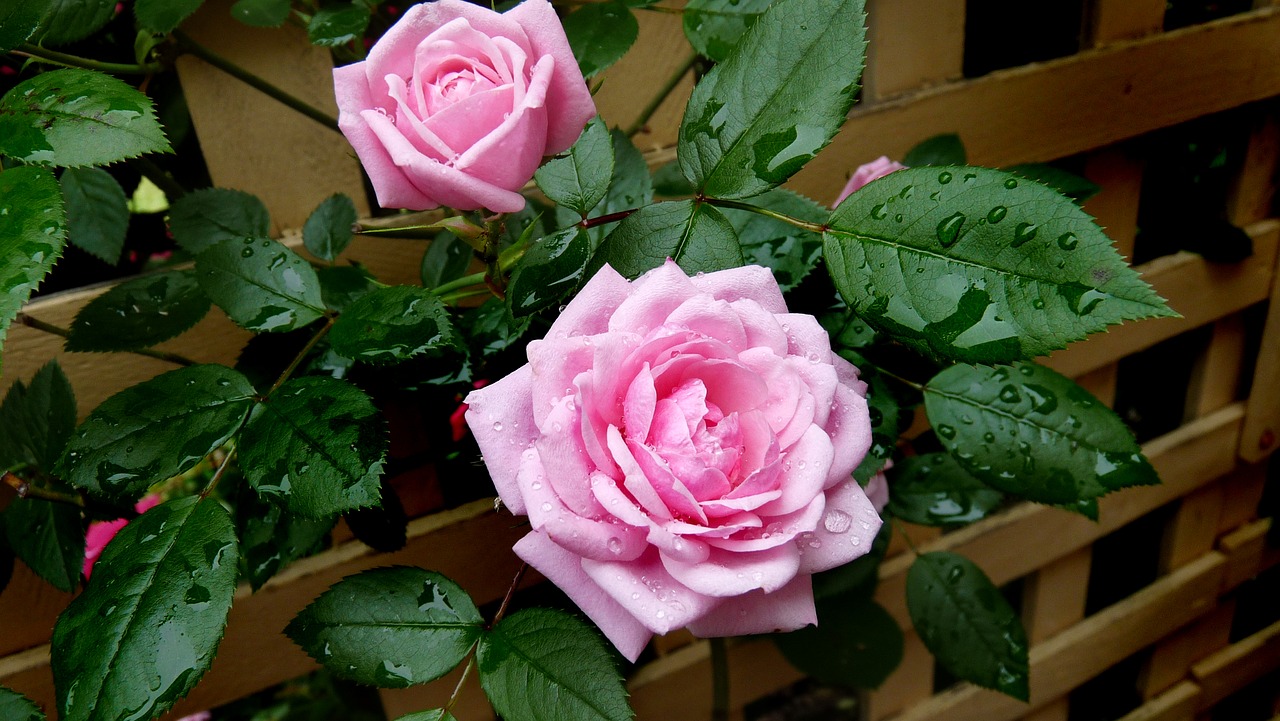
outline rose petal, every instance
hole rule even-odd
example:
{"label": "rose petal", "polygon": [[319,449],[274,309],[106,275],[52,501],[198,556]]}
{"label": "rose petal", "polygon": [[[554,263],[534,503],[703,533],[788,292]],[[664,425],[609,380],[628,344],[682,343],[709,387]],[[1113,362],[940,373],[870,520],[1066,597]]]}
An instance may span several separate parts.
{"label": "rose petal", "polygon": [[624,402],[623,415],[624,426],[629,437],[648,440],[650,428],[653,421],[657,400],[653,377],[648,363],[645,363],[628,388]]}
{"label": "rose petal", "polygon": [[676,581],[665,569],[655,549],[638,559],[628,562],[604,562],[585,559],[581,563],[584,571],[596,585],[632,614],[634,618],[656,633],[664,633],[680,628],[708,611],[716,604],[717,600],[689,590]]}
{"label": "rose petal", "polygon": [[709,557],[710,549],[707,543],[695,537],[687,537],[681,534],[672,532],[671,528],[676,522],[668,522],[664,524],[655,524],[650,527],[647,536],[647,541],[665,556],[686,563],[702,563]]}
{"label": "rose petal", "polygon": [[565,550],[541,533],[529,533],[513,546],[513,552],[559,588],[597,625],[604,634],[625,657],[634,662],[644,649],[652,635],[631,613],[596,584],[584,571],[582,559]]}
{"label": "rose petal", "polygon": [[771,271],[767,268],[753,265],[700,274],[690,280],[700,292],[710,293],[715,298],[732,302],[741,299],[753,300],[770,313],[787,313],[787,308],[780,289]]}
{"label": "rose petal", "polygon": [[579,422],[571,396],[562,399],[539,425],[541,432],[534,445],[551,487],[562,502],[576,514],[597,518],[603,511],[590,491],[589,480],[593,468],[580,434],[577,430]]}
{"label": "rose petal", "polygon": [[624,487],[647,513],[661,520],[670,520],[674,515],[667,507],[662,497],[646,475],[616,427],[610,425],[607,430],[607,445],[612,458],[625,476]]}
{"label": "rose petal", "polygon": [[684,302],[697,294],[696,288],[675,262],[668,261],[663,265],[649,271],[632,283],[630,295],[618,307],[609,319],[608,331],[622,331],[643,334],[664,323],[668,315]]}
{"label": "rose petal", "polygon": [[564,308],[548,330],[547,337],[565,337],[577,335],[594,335],[608,331],[608,320],[631,293],[631,284],[607,264],[591,277],[571,302]]}
{"label": "rose petal", "polygon": [[[699,521],[705,523],[707,520],[695,498],[683,483],[653,451],[645,445],[626,439],[624,442],[648,483],[657,493],[666,509],[676,517],[689,521]],[[627,488],[631,488],[629,479]]]}
{"label": "rose petal", "polygon": [[790,513],[804,507],[824,489],[834,453],[831,440],[823,430],[816,426],[809,426],[796,444],[784,454],[782,461],[782,472],[778,487],[782,492],[782,497],[761,507],[758,511],[763,515],[776,516]]}
{"label": "rose petal", "polygon": [[547,155],[556,154],[569,148],[576,142],[583,127],[596,113],[594,102],[567,40],[561,22],[550,4],[544,0],[526,0],[508,12],[504,16],[522,27],[530,41],[534,56],[549,56],[554,58],[555,70],[546,92],[546,103],[548,111]]}
{"label": "rose petal", "polygon": [[736,596],[756,589],[775,590],[789,583],[796,574],[800,563],[799,549],[793,544],[789,544],[757,552],[735,553],[713,548],[707,561],[702,563],[688,564],[664,557],[663,565],[679,582],[696,592],[718,597]]}
{"label": "rose petal", "polygon": [[639,527],[652,526],[655,522],[618,486],[617,481],[597,471],[592,473],[591,486],[593,494],[605,512],[628,524]]}
{"label": "rose petal", "polygon": [[719,340],[735,350],[741,350],[747,347],[746,331],[740,318],[728,302],[716,299],[708,294],[699,294],[687,300],[671,312],[666,321],[667,324],[689,329],[697,333]]}
{"label": "rose petal", "polygon": [[805,314],[794,314],[778,314],[777,318],[787,334],[789,341],[789,355],[798,356],[816,363],[831,364],[833,356],[828,333],[813,316]]}
{"label": "rose petal", "polygon": [[578,555],[603,560],[630,560],[639,556],[649,546],[646,542],[646,529],[620,523],[596,520],[579,515],[566,506],[550,484],[546,482],[546,475],[536,450],[530,449],[525,453],[526,461],[516,478],[526,505],[531,526],[534,530],[545,533],[560,546]]}
{"label": "rose petal", "polygon": [[735,636],[790,631],[817,624],[817,619],[811,580],[808,576],[798,577],[782,588],[770,593],[757,590],[738,597],[724,599],[716,608],[688,625],[689,630],[698,637]]}
{"label": "rose petal", "polygon": [[553,59],[545,57],[534,66],[527,92],[523,100],[512,108],[501,124],[470,147],[455,162],[456,167],[502,188],[517,191],[531,178],[547,150],[545,141],[548,130],[547,109],[544,105],[546,91],[552,72]]}
{"label": "rose petal", "polygon": [[709,539],[707,543],[716,548],[733,552],[747,552],[763,550],[792,542],[799,534],[809,532],[816,528],[823,515],[825,507],[825,497],[819,494],[805,507],[790,514],[766,518],[768,524],[758,531],[750,531],[730,537]]}
{"label": "rose petal", "polygon": [[800,561],[800,574],[810,574],[830,569],[844,564],[868,552],[883,522],[856,481],[850,480],[826,491],[826,508],[823,519],[810,535],[806,534],[796,540],[796,544],[803,552]]}
{"label": "rose petal", "polygon": [[872,441],[867,402],[863,397],[845,385],[837,386],[832,409],[824,429],[831,438],[834,453],[826,484],[829,487],[848,478],[853,471],[862,461],[871,446]]}
{"label": "rose petal", "polygon": [[746,299],[732,301],[731,306],[743,325],[746,336],[746,347],[765,347],[778,356],[786,355],[789,345],[788,339],[775,315],[765,309],[755,301]]}
{"label": "rose petal", "polygon": [[498,493],[506,507],[516,514],[525,514],[525,506],[516,483],[516,476],[520,468],[523,452],[538,436],[531,406],[531,392],[532,372],[527,364],[516,371],[496,382],[469,393],[465,400],[468,405],[465,417],[476,439]]}

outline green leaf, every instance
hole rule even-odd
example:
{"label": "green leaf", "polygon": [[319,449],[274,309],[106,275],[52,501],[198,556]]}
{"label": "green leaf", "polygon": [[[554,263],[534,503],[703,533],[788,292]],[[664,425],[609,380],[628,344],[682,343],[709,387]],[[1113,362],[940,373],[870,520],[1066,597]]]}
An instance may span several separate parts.
{"label": "green leaf", "polygon": [[403,285],[378,289],[352,302],[335,322],[329,336],[333,349],[343,356],[369,363],[396,363],[430,350],[448,346],[460,347],[460,341],[451,323],[447,309],[439,298],[426,289]]}
{"label": "green leaf", "polygon": [[313,16],[308,26],[308,35],[312,44],[329,47],[339,46],[362,39],[370,19],[369,7],[359,1],[318,10]]}
{"label": "green leaf", "polygon": [[817,604],[818,624],[785,634],[776,634],[771,637],[790,663],[805,674],[824,684],[856,689],[878,688],[902,661],[904,637],[893,616],[871,599],[830,599]]}
{"label": "green leaf", "polygon": [[109,173],[99,168],[88,167],[84,168],[69,168],[63,172],[60,181],[67,213],[68,241],[112,266],[119,262],[129,224],[129,214],[126,195],[116,180]]}
{"label": "green leaf", "polygon": [[351,303],[381,287],[362,266],[351,266],[325,267],[316,269],[322,297],[325,307],[338,312],[344,311]]}
{"label": "green leaf", "polygon": [[357,222],[357,214],[352,198],[340,193],[331,196],[321,203],[305,222],[303,229],[304,244],[308,251],[317,257],[327,261],[334,261],[351,241],[353,236],[352,226]]}
{"label": "green leaf", "polygon": [[607,263],[624,276],[635,277],[662,264],[668,258],[674,259],[687,273],[707,272],[740,266],[743,262],[742,250],[732,224],[716,208],[693,200],[661,202],[643,207],[622,220],[600,246],[589,265],[593,270]]}
{"label": "green leaf", "polygon": [[36,30],[53,5],[52,0],[0,0],[0,52],[7,52],[17,47],[27,40]]}
{"label": "green leaf", "polygon": [[696,191],[692,184],[684,176],[677,161],[672,161],[661,167],[653,173],[652,182],[654,193],[659,196],[671,198],[681,198],[693,195]]}
{"label": "green leaf", "polygon": [[919,555],[908,572],[906,583],[906,597],[909,614],[922,641],[941,663],[957,677],[1025,701],[1029,699],[1029,670],[1027,637],[1019,617],[981,569],[964,557],[949,552],[932,552]]}
{"label": "green leaf", "polygon": [[149,347],[179,335],[193,326],[206,315],[210,307],[210,300],[201,289],[194,270],[162,271],[143,276],[115,286],[83,307],[73,321],[66,344],[66,350],[80,352],[101,352],[126,351]]}
{"label": "green leaf", "polygon": [[60,718],[66,721],[85,721],[101,719],[149,719],[164,713],[193,687],[210,666],[224,631],[236,584],[236,539],[229,513],[216,501],[190,497],[169,501],[146,512],[120,530],[97,563],[87,589],[60,615],[52,636],[52,665]]}
{"label": "green leaf", "polygon": [[967,472],[948,454],[936,453],[905,458],[895,465],[889,485],[890,497],[888,509],[891,514],[908,522],[928,526],[941,526],[972,523],[986,517],[1003,506],[1004,494],[982,483]]}
{"label": "green leaf", "polygon": [[[605,198],[612,177],[614,161],[612,143],[608,130],[598,116],[588,124],[579,138],[563,157],[553,158],[536,171],[535,178],[540,188],[555,203],[569,208],[584,216]],[[575,14],[601,5],[590,5]]]}
{"label": "green leaf", "polygon": [[329,589],[296,616],[284,632],[307,653],[337,675],[363,684],[389,688],[399,688],[434,680],[449,672],[465,659],[484,630],[484,620],[466,592],[442,574],[415,568],[396,567],[375,569],[347,577]]}
{"label": "green leaf", "polygon": [[169,225],[177,244],[193,254],[197,254],[225,240],[268,236],[270,229],[270,219],[266,208],[257,196],[241,191],[222,188],[206,188],[189,193],[174,201],[169,218]]}
{"label": "green leaf", "polygon": [[85,554],[85,531],[79,509],[72,505],[31,498],[17,498],[5,511],[5,529],[9,544],[15,554],[39,576],[61,591],[73,593],[79,583]]}
{"label": "green leaf", "polygon": [[557,304],[578,286],[591,255],[590,240],[587,232],[575,225],[534,242],[516,266],[506,293],[512,314],[518,317],[526,316]]}
{"label": "green leaf", "polygon": [[873,344],[876,340],[877,332],[849,309],[847,305],[837,296],[836,303],[832,308],[818,316],[819,322],[829,334],[832,346],[837,351],[847,349],[859,349]]}
{"label": "green leaf", "polygon": [[884,467],[885,463],[894,453],[900,435],[910,423],[912,415],[887,382],[872,366],[864,362],[859,364],[862,380],[868,383],[867,398],[872,437],[872,444],[865,459],[854,472],[855,479],[864,484]]}
{"label": "green leaf", "polygon": [[563,612],[544,608],[522,610],[502,620],[480,640],[477,663],[482,687],[499,716],[510,721],[540,721],[544,719],[573,719],[577,721],[626,721],[633,718],[622,679],[615,667],[612,656],[595,629],[575,617]]}
{"label": "green leaf", "polygon": [[966,150],[958,134],[951,133],[934,136],[921,142],[907,152],[902,161],[905,166],[913,167],[952,165],[965,165],[967,161]]}
{"label": "green leaf", "polygon": [[0,687],[0,717],[9,721],[46,721],[46,716],[34,702],[22,695],[7,688]]}
{"label": "green leaf", "polygon": [[907,168],[875,181],[847,198],[832,215],[823,248],[832,279],[853,311],[899,341],[932,355],[971,362],[998,363],[1044,354],[1124,320],[1175,315],[1115,251],[1110,240],[1078,206],[1051,189],[1001,171],[973,167]]}
{"label": "green leaf", "polygon": [[116,0],[53,0],[47,4],[50,9],[31,41],[45,47],[55,47],[83,39],[95,33],[103,27],[115,16]]}
{"label": "green leaf", "polygon": [[1090,498],[1078,501],[1074,503],[1062,504],[1056,506],[1069,512],[1075,513],[1095,522],[1099,521],[1099,507],[1097,498]]}
{"label": "green leaf", "polygon": [[320,518],[379,503],[380,479],[388,443],[385,423],[366,394],[348,383],[324,377],[304,377],[286,382],[265,402],[258,405],[240,437],[239,449],[242,471],[259,494],[282,503],[290,512],[309,518]]}
{"label": "green leaf", "polygon": [[29,386],[17,381],[11,386],[0,408],[0,471],[33,468],[47,473],[53,470],[74,430],[77,417],[77,408],[73,390],[56,360],[51,360],[32,377]]}
{"label": "green leaf", "polygon": [[237,498],[236,507],[241,548],[240,560],[244,579],[248,581],[254,591],[258,590],[273,576],[294,561],[320,549],[336,521],[336,516],[314,519],[303,518],[288,512],[276,504],[259,499],[254,492],[246,490]]}
{"label": "green leaf", "polygon": [[941,442],[961,467],[988,485],[1041,503],[1064,504],[1097,497],[1128,486],[1158,484],[1158,477],[1121,418],[1073,381],[1051,370],[1030,362],[992,368],[957,365],[946,369],[929,381],[924,393],[927,414]]}
{"label": "green leaf", "polygon": [[718,62],[725,61],[747,30],[767,9],[774,0],[690,0],[683,15],[683,30],[691,45],[702,55]]}
{"label": "green leaf", "polygon": [[453,715],[446,712],[442,709],[433,709],[425,711],[413,713],[398,718],[396,721],[458,721]]}
{"label": "green leaf", "polygon": [[564,31],[584,78],[589,78],[617,62],[637,40],[639,29],[638,23],[628,6],[614,0],[587,4],[566,17],[563,22]]}
{"label": "green leaf", "polygon": [[324,315],[324,306],[318,278],[314,269],[296,253],[274,240],[250,237],[242,240],[226,240],[202,252],[196,259],[196,274],[202,289],[238,325],[254,332],[283,332],[306,325]]}
{"label": "green leaf", "polygon": [[186,471],[224,443],[240,427],[252,403],[255,390],[246,378],[235,371],[219,365],[197,365],[169,372],[114,394],[97,407],[74,433],[56,469],[57,476],[90,493],[130,501],[140,496],[147,487]]}
{"label": "green leaf", "polygon": [[[738,235],[745,263],[771,268],[781,289],[786,292],[795,288],[815,266],[821,257],[823,239],[820,235],[754,212],[726,208],[723,212],[730,221]],[[824,224],[829,213],[827,209],[802,195],[783,189],[775,189],[750,200],[753,205],[811,222]]]}
{"label": "green leaf", "polygon": [[[605,197],[588,215],[595,217],[636,209],[649,204],[653,198],[653,187],[647,163],[640,152],[622,131],[615,129],[610,131],[612,142],[614,161],[613,175]],[[610,231],[618,225],[615,221],[587,229],[593,248],[597,248]],[[563,228],[580,220],[578,215],[562,207],[556,207],[556,228]]]}
{"label": "green leaf", "polygon": [[171,152],[170,147],[156,118],[152,102],[147,96],[121,81],[99,72],[77,69],[61,69],[40,74],[15,86],[0,99],[0,152],[29,164],[64,166],[102,165],[152,152]]}
{"label": "green leaf", "polygon": [[1008,172],[1050,187],[1080,204],[1097,194],[1102,189],[1098,185],[1078,175],[1047,164],[1022,164],[1005,168]]}
{"label": "green leaf", "polygon": [[0,295],[0,351],[10,325],[31,294],[63,252],[66,233],[65,217],[61,192],[57,182],[48,170],[32,167],[15,167],[0,173],[0,286],[5,292]]}
{"label": "green leaf", "polygon": [[247,25],[255,27],[279,27],[287,20],[291,9],[289,0],[238,0],[231,8],[232,17]]}
{"label": "green leaf", "polygon": [[180,23],[201,7],[205,0],[136,0],[134,8],[136,17],[141,27],[162,34],[166,34],[178,27]]}
{"label": "green leaf", "polygon": [[530,318],[512,318],[503,302],[495,298],[487,301],[479,307],[467,311],[460,324],[467,332],[469,344],[483,359],[501,352],[518,342],[530,325]]}
{"label": "green leaf", "polygon": [[429,245],[422,259],[420,276],[424,287],[435,288],[445,283],[459,278],[466,273],[472,259],[471,247],[451,233],[440,233]]}
{"label": "green leaf", "polygon": [[683,173],[706,195],[721,198],[744,198],[757,195],[785,181],[802,167],[835,136],[854,100],[865,54],[863,0],[778,0],[752,25],[732,52],[698,83],[687,106],[679,133],[678,154]]}

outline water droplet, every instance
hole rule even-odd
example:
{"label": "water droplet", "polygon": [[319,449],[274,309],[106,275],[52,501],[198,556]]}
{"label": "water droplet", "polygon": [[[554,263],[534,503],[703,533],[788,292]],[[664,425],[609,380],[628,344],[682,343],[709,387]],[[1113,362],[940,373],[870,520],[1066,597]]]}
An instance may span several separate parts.
{"label": "water droplet", "polygon": [[254,252],[253,248],[247,247],[242,250],[242,257],[248,258],[253,256]]}
{"label": "water droplet", "polygon": [[883,220],[887,215],[887,208],[884,202],[873,207],[871,213],[871,218],[878,220]]}
{"label": "water droplet", "polygon": [[995,441],[995,435],[991,432],[987,432],[983,434],[984,441],[990,443]]}
{"label": "water droplet", "polygon": [[494,422],[492,427],[495,432],[501,432],[503,429],[503,424],[500,422]]}
{"label": "water droplet", "polygon": [[999,399],[1006,403],[1016,403],[1020,401],[1021,397],[1017,389],[1012,385],[1004,385],[999,392]]}
{"label": "water droplet", "polygon": [[1010,178],[1004,181],[1004,186],[1008,189],[1013,189],[1018,187],[1018,183],[1016,179]]}
{"label": "water droplet", "polygon": [[823,520],[823,526],[829,532],[835,534],[841,534],[847,532],[852,524],[852,517],[847,513],[838,509],[830,509],[825,514]]}
{"label": "water droplet", "polygon": [[937,226],[936,231],[937,238],[939,242],[944,248],[948,248],[955,244],[959,239],[962,226],[966,219],[964,214],[958,212],[941,221]]}
{"label": "water droplet", "polygon": [[550,512],[554,506],[549,502],[544,502],[541,506],[541,510],[544,512]]}
{"label": "water droplet", "polygon": [[1068,232],[1058,237],[1056,242],[1061,249],[1069,251],[1075,249],[1078,245],[1078,238],[1074,233]]}
{"label": "water droplet", "polygon": [[954,439],[956,435],[956,430],[951,426],[944,424],[940,424],[936,429],[938,435],[939,435],[946,439]]}
{"label": "water droplet", "polygon": [[1032,301],[1033,308],[1038,309],[1044,309],[1046,305],[1044,299],[1037,298]]}
{"label": "water droplet", "polygon": [[531,489],[536,491],[541,489],[544,485],[539,481],[534,481],[531,485]]}
{"label": "water droplet", "polygon": [[911,198],[914,192],[914,185],[907,185],[898,193],[898,197],[905,200]]}
{"label": "water droplet", "polygon": [[1008,209],[1004,206],[996,206],[989,211],[986,217],[989,223],[993,224],[997,224],[1003,220],[1007,215]]}
{"label": "water droplet", "polygon": [[951,182],[954,176],[949,172],[944,171],[938,175],[938,182],[945,185]]}
{"label": "water droplet", "polygon": [[607,546],[611,553],[616,555],[621,553],[622,549],[622,545],[621,540],[615,537],[612,537],[607,540]]}
{"label": "water droplet", "polygon": [[952,583],[958,582],[964,575],[964,568],[961,566],[955,566],[950,569],[947,574],[947,579]]}
{"label": "water droplet", "polygon": [[1034,239],[1038,231],[1038,226],[1034,224],[1026,222],[1021,222],[1015,228],[1014,237],[1011,244],[1013,248],[1018,248]]}

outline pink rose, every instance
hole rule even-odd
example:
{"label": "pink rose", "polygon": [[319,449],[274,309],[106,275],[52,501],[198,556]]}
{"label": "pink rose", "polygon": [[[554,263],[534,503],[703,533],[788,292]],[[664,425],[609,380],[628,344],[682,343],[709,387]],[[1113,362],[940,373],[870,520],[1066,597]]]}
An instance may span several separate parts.
{"label": "pink rose", "polygon": [[886,472],[894,466],[892,460],[887,460],[882,470],[874,475],[868,482],[864,491],[878,513],[882,512],[889,502],[890,497]]}
{"label": "pink rose", "polygon": [[871,182],[898,170],[908,167],[885,156],[881,156],[880,158],[860,166],[852,175],[832,206],[837,206],[851,194]]}
{"label": "pink rose", "polygon": [[[123,518],[110,521],[95,521],[90,523],[87,529],[85,541],[86,545],[83,569],[83,574],[86,579],[90,577],[92,569],[108,544],[114,537],[128,522]],[[141,514],[159,504],[162,500],[159,495],[150,494],[138,501],[134,506],[137,513]]]}
{"label": "pink rose", "polygon": [[519,212],[526,203],[518,191],[532,176],[544,157],[568,149],[597,111],[556,14],[547,0],[527,0],[503,15],[462,0],[439,0],[412,6],[373,47],[367,60],[333,70],[340,126],[362,161],[382,206],[419,210],[445,206],[466,210],[484,208],[497,212]]}
{"label": "pink rose", "polygon": [[752,266],[688,277],[670,261],[631,283],[607,266],[594,276],[541,339],[527,346],[529,363],[504,379],[469,394],[467,417],[503,503],[515,513],[528,515],[532,531],[515,545],[515,552],[570,596],[627,658],[635,659],[652,635],[684,627],[703,637],[794,630],[816,622],[810,575],[845,563],[869,550],[881,519],[851,474],[872,441],[864,386],[852,365],[832,353],[827,334],[812,316],[789,313],[770,270]]}

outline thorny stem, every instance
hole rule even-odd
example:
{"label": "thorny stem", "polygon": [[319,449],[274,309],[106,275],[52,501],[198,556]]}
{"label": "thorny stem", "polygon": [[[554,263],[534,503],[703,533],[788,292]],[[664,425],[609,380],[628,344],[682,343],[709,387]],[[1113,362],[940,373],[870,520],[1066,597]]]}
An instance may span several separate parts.
{"label": "thorny stem", "polygon": [[919,550],[905,527],[897,518],[893,518],[892,521],[895,527],[902,536],[911,552],[917,557],[921,555]]}
{"label": "thorny stem", "polygon": [[490,627],[496,626],[503,618],[511,600],[529,566],[527,563],[522,563],[503,599],[498,610],[495,614]]}
{"label": "thorny stem", "polygon": [[639,208],[634,208],[591,218],[584,219],[577,224],[581,228],[586,229],[622,220],[641,209]]}
{"label": "thorny stem", "polygon": [[231,461],[235,454],[236,450],[234,447],[226,453],[209,483],[200,493],[200,498],[204,499],[212,492],[218,483],[225,474],[230,465]]}
{"label": "thorny stem", "polygon": [[748,203],[732,200],[700,196],[697,199],[714,206],[738,209],[756,213],[815,233],[821,234],[829,228],[825,225],[807,221]]}
{"label": "thorny stem", "polygon": [[284,383],[291,377],[301,363],[333,326],[335,320],[335,316],[328,316],[325,323],[299,352],[281,374],[265,395],[269,397]]}
{"label": "thorny stem", "polygon": [[[69,338],[70,330],[39,320],[24,313],[19,313],[15,319],[18,323],[37,330],[65,338]],[[189,366],[196,365],[196,361],[174,353],[145,348],[126,351],[130,353],[153,358],[182,366]]]}
{"label": "thorny stem", "polygon": [[4,483],[14,489],[20,498],[37,498],[54,502],[67,504],[83,508],[86,503],[81,495],[66,494],[38,487],[10,472],[6,472],[3,476]]}
{"label": "thorny stem", "polygon": [[[529,567],[527,563],[522,563],[491,622],[490,628],[496,626],[504,617],[509,604],[523,577]],[[467,663],[447,703],[443,709],[445,717],[450,714],[459,696],[464,683],[475,662],[476,647],[474,644],[468,654]]]}
{"label": "thorny stem", "polygon": [[164,68],[160,63],[135,64],[127,64],[106,62],[60,52],[41,47],[30,43],[22,43],[12,54],[27,57],[40,62],[75,68],[81,68],[115,74],[132,75],[146,75],[161,72]]}
{"label": "thorny stem", "polygon": [[875,372],[876,372],[893,379],[922,393],[925,389],[924,385],[908,379],[891,371],[889,371],[879,366],[875,366]]}
{"label": "thorny stem", "polygon": [[642,110],[634,122],[625,131],[628,138],[632,137],[643,130],[653,115],[697,61],[699,55],[695,52],[691,52],[687,58],[673,73]]}
{"label": "thorny stem", "polygon": [[729,682],[727,645],[725,637],[714,637],[709,639],[711,655],[712,685],[712,721],[726,721],[729,717]]}
{"label": "thorny stem", "polygon": [[442,718],[447,718],[455,705],[463,685],[467,678],[475,662],[475,647],[474,644],[468,657],[467,662],[459,679],[444,708]]}
{"label": "thorny stem", "polygon": [[237,65],[198,43],[180,30],[175,30],[173,34],[181,51],[195,56],[225,73],[245,83],[311,119],[337,132],[339,127],[336,119],[295,96]]}

